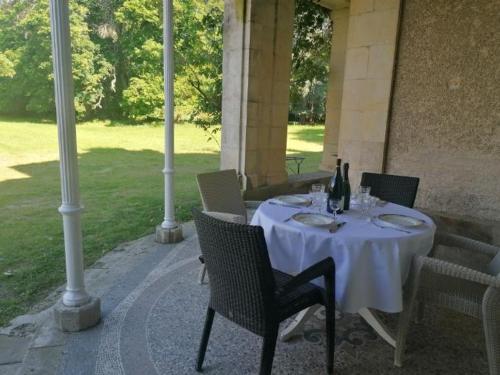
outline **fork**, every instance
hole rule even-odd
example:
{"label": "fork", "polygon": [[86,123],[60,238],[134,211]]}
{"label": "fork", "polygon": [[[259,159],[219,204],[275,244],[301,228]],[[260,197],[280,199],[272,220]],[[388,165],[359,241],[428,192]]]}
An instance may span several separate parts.
{"label": "fork", "polygon": [[370,220],[371,223],[377,227],[381,229],[391,229],[402,232],[410,234],[412,233],[411,231],[399,228],[386,226],[383,226],[374,222],[373,220]]}
{"label": "fork", "polygon": [[302,206],[298,206],[289,204],[283,204],[270,201],[268,203],[271,205],[275,205],[283,207],[299,209],[303,208]]}

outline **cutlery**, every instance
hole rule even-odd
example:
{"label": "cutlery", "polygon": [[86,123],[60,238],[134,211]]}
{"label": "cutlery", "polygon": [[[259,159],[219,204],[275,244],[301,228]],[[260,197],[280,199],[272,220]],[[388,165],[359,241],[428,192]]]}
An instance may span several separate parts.
{"label": "cutlery", "polygon": [[330,225],[329,230],[330,233],[334,233],[338,231],[342,226],[346,224],[346,222],[341,222],[339,223],[332,223],[334,224]]}
{"label": "cutlery", "polygon": [[269,204],[274,205],[285,207],[292,208],[300,209],[304,207],[300,206],[298,206],[287,204],[283,204],[270,201],[269,203],[268,201]]}
{"label": "cutlery", "polygon": [[411,231],[403,229],[390,226],[385,226],[378,224],[372,220],[370,220],[371,223],[377,227],[381,229],[391,229],[402,232],[410,234],[412,233]]}

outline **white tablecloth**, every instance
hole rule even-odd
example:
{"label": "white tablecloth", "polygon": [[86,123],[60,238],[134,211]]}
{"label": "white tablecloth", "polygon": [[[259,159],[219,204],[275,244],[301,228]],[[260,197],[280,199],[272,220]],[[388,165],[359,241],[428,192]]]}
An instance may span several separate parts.
{"label": "white tablecloth", "polygon": [[[268,201],[261,204],[251,221],[251,225],[259,225],[263,227],[271,261],[273,267],[287,273],[294,274],[329,256],[333,257],[336,267],[336,303],[341,311],[353,313],[364,307],[368,307],[387,312],[401,312],[403,307],[402,287],[408,275],[412,257],[416,255],[426,255],[432,248],[435,226],[431,219],[419,211],[390,203],[384,206],[375,208],[370,211],[371,216],[386,213],[404,214],[424,220],[426,224],[407,233],[388,228],[382,229],[362,217],[359,211],[351,210],[338,216],[338,220],[348,222],[333,235],[326,229],[306,226],[293,220],[284,221],[297,211],[308,212],[309,209],[298,209],[272,205]],[[317,279],[317,283],[322,286],[322,280]]]}

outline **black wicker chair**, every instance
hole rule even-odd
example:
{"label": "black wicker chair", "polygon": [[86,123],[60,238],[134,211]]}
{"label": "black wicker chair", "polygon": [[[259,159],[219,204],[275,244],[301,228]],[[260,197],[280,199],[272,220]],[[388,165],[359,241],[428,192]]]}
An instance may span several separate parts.
{"label": "black wicker chair", "polygon": [[419,183],[419,178],[415,177],[401,176],[385,174],[362,172],[361,186],[371,186],[371,195],[375,196],[383,200],[408,207],[413,208]]}
{"label": "black wicker chair", "polygon": [[[295,276],[289,275],[272,269],[262,227],[230,223],[213,218],[195,209],[193,213],[201,249],[210,279],[210,299],[196,366],[196,371],[201,371],[215,312],[256,334],[264,338],[260,368],[260,375],[270,374],[280,322],[308,307],[317,304],[323,304],[326,308],[327,360],[327,370],[329,374],[333,373],[335,321],[334,316],[334,294],[335,266],[332,258],[326,258]],[[308,282],[319,277],[324,277],[325,290]]]}

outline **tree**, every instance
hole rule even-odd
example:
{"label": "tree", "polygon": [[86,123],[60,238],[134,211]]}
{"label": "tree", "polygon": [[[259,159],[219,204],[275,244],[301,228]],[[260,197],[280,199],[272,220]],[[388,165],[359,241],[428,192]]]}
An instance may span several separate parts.
{"label": "tree", "polygon": [[332,24],[328,11],[324,8],[307,0],[296,0],[296,4],[292,56],[292,68],[290,94],[290,112],[292,119],[302,122],[309,122],[324,121],[329,65],[329,59],[331,46]]}
{"label": "tree", "polygon": [[9,58],[6,53],[0,53],[0,77],[6,77],[11,78],[15,75],[15,71],[14,67],[15,65]]}
{"label": "tree", "polygon": [[[221,114],[222,78],[222,43],[223,1],[187,0],[177,0],[174,4],[175,99],[177,119],[205,124],[219,123]],[[162,54],[163,48],[162,35],[161,2],[157,0],[146,2],[139,0],[125,0],[117,10],[115,15],[119,32],[118,41],[125,63],[122,67],[127,70],[123,73],[126,81],[121,104],[126,116],[138,120],[163,118],[163,89],[161,77],[163,76]]]}
{"label": "tree", "polygon": [[[9,113],[25,113],[50,114],[54,112],[53,73],[51,55],[50,24],[48,2],[44,1],[14,0],[13,1],[0,3],[0,62],[0,69],[4,72],[0,76],[0,85],[2,89],[0,96],[0,112]],[[90,115],[99,109],[104,95],[103,87],[109,79],[111,66],[102,56],[97,45],[90,38],[90,31],[87,25],[88,9],[82,1],[71,1],[70,6],[70,17],[72,44],[73,72],[75,87],[75,106],[77,114],[81,117]]]}
{"label": "tree", "polygon": [[[138,121],[163,119],[163,77],[162,0],[75,0],[70,2],[73,72],[75,84],[75,107],[79,117],[123,117]],[[177,121],[190,121],[206,126],[221,122],[223,35],[223,0],[174,0],[175,101]],[[35,114],[53,114],[54,108],[49,12],[47,0],[0,0],[0,113]],[[332,25],[326,10],[308,0],[296,0],[296,12],[294,33],[290,103],[291,117],[307,121],[319,121],[324,118],[326,89]]]}

